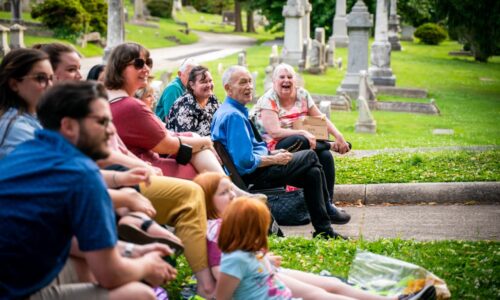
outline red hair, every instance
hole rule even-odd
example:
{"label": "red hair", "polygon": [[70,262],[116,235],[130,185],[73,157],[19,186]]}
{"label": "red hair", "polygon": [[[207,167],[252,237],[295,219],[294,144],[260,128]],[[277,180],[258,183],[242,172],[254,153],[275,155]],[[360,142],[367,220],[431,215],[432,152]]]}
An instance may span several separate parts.
{"label": "red hair", "polygon": [[218,213],[215,207],[214,203],[213,198],[222,179],[225,178],[229,179],[229,177],[221,173],[215,172],[207,172],[197,175],[193,180],[194,182],[201,186],[204,192],[205,196],[206,209],[207,219],[217,219],[221,217]]}
{"label": "red hair", "polygon": [[218,240],[218,245],[222,252],[232,252],[238,250],[252,252],[262,250],[267,250],[268,246],[267,233],[270,223],[270,213],[268,207],[263,203],[254,199],[244,197],[240,197],[232,201],[225,210],[222,217],[222,223]]}

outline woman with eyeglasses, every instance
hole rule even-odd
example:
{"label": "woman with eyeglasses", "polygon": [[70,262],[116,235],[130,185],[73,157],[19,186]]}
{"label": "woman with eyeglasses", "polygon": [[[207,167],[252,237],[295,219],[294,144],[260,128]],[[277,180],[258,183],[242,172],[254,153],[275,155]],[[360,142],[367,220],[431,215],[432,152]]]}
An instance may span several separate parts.
{"label": "woman with eyeglasses", "polygon": [[72,46],[60,43],[50,43],[46,44],[36,44],[31,48],[40,50],[46,53],[49,57],[51,65],[54,71],[54,81],[74,80],[78,81],[82,79],[82,76],[80,71],[81,67],[81,56],[76,49],[75,50]]}
{"label": "woman with eyeglasses", "polygon": [[47,55],[42,51],[31,49],[18,49],[10,52],[4,57],[0,67],[0,159],[15,149],[17,145],[25,141],[33,138],[35,130],[42,128],[35,114],[38,101],[45,90],[52,86],[53,78],[53,71]]}

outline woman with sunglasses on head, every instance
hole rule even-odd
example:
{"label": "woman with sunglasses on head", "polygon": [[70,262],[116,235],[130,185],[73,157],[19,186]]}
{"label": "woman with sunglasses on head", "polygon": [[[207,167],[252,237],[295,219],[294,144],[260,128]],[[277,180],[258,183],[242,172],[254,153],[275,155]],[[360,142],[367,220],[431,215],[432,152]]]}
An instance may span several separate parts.
{"label": "woman with sunglasses on head", "polygon": [[10,52],[4,57],[0,67],[0,159],[12,151],[19,144],[34,137],[34,131],[42,128],[35,115],[38,101],[45,90],[52,86],[53,76],[53,72],[47,55],[42,51],[31,49],[18,49]]}
{"label": "woman with sunglasses on head", "polygon": [[47,44],[35,44],[32,48],[40,50],[48,54],[52,67],[54,71],[54,80],[57,81],[70,80],[74,80],[78,81],[82,79],[82,76],[80,71],[81,67],[81,56],[76,49],[75,50],[72,46],[60,43],[49,43]]}

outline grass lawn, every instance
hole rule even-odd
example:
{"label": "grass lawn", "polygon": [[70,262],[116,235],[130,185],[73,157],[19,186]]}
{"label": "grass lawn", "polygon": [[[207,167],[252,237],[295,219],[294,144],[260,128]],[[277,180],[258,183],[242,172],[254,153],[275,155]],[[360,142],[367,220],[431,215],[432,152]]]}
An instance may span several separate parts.
{"label": "grass lawn", "polygon": [[[397,79],[397,86],[423,88],[429,90],[429,99],[410,99],[381,95],[381,99],[387,101],[428,101],[433,97],[441,111],[440,116],[379,111],[372,112],[377,124],[377,133],[373,135],[353,132],[358,116],[357,111],[346,112],[340,111],[332,111],[332,119],[347,139],[353,143],[355,149],[374,149],[416,147],[469,145],[500,145],[500,78],[500,57],[493,57],[488,64],[475,62],[470,58],[459,58],[448,56],[447,53],[460,47],[456,42],[447,41],[439,46],[431,46],[407,42],[402,42],[405,51],[392,53],[392,67]],[[314,94],[334,94],[345,74],[345,68],[341,71],[330,68],[325,75],[302,74],[307,89]],[[264,70],[268,63],[270,47],[256,46],[247,50],[247,59],[250,71],[258,71],[256,86],[259,96],[263,93]],[[215,93],[222,100],[224,94],[218,69],[219,62],[225,67],[237,63],[237,55],[205,64],[212,70],[216,86]],[[454,129],[455,135],[433,135],[432,130],[439,128]],[[347,62],[347,49],[343,48],[336,50],[336,57],[342,57],[345,66]]]}
{"label": "grass lawn", "polygon": [[[388,256],[419,265],[438,276],[445,281],[452,295],[452,299],[497,299],[500,294],[500,260],[499,243],[490,241],[471,242],[463,241],[442,241],[420,242],[397,239],[382,239],[375,241],[338,241],[311,240],[294,237],[270,239],[270,250],[277,254],[283,256],[283,267],[318,273],[324,269],[334,275],[346,278],[357,248],[383,255]],[[168,286],[169,296],[173,299],[177,299],[179,286],[189,280],[190,273],[184,259],[178,259],[178,266],[179,274],[178,279]]]}

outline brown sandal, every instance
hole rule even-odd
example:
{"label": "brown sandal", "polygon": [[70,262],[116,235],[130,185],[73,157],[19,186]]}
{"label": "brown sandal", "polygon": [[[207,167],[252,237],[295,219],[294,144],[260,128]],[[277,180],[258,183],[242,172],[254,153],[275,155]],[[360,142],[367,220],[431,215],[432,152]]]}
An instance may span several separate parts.
{"label": "brown sandal", "polygon": [[175,241],[169,239],[164,237],[159,237],[151,235],[147,231],[154,222],[153,220],[139,216],[131,214],[127,215],[129,216],[140,219],[143,221],[140,227],[140,229],[134,225],[126,224],[118,224],[118,235],[121,240],[141,245],[146,244],[157,242],[164,244],[168,246],[173,250],[175,255],[178,256],[182,254],[184,250],[184,246]]}

